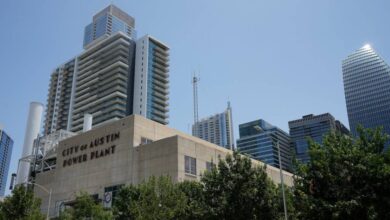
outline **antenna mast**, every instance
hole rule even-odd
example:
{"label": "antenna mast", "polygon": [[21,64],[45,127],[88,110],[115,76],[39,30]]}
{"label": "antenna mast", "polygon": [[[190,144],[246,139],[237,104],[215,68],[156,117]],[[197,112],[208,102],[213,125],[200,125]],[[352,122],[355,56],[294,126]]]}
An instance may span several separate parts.
{"label": "antenna mast", "polygon": [[193,96],[194,118],[194,127],[198,120],[198,83],[200,80],[201,79],[194,74],[192,79],[193,89]]}

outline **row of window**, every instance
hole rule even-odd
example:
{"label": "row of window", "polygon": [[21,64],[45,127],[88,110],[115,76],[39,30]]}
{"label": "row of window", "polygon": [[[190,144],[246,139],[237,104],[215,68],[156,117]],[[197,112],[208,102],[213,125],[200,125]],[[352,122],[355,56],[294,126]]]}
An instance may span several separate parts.
{"label": "row of window", "polygon": [[[188,174],[193,175],[197,175],[197,163],[196,158],[195,158],[188,156],[185,155],[185,173]],[[207,160],[206,165],[206,169],[207,171],[211,171],[215,165],[213,162],[208,162]]]}

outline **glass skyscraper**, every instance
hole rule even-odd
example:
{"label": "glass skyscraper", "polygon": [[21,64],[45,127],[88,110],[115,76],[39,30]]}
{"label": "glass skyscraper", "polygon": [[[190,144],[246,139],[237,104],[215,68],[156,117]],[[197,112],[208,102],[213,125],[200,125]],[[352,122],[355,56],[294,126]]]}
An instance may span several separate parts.
{"label": "glass skyscraper", "polygon": [[279,143],[281,162],[283,170],[291,170],[291,157],[290,138],[288,134],[279,128],[270,124],[264,120],[261,119],[239,125],[240,139],[237,140],[237,148],[240,153],[246,154],[253,158],[275,167],[279,167],[278,145]]}
{"label": "glass skyscraper", "polygon": [[13,146],[13,141],[10,136],[8,136],[0,127],[0,197],[4,197],[7,180],[10,162]]}
{"label": "glass skyscraper", "polygon": [[297,160],[301,162],[306,163],[310,160],[308,153],[308,138],[310,138],[317,143],[321,144],[322,142],[323,136],[327,134],[332,131],[337,131],[343,134],[349,134],[349,130],[339,121],[334,118],[330,113],[324,113],[326,114],[314,115],[312,114],[304,116],[300,119],[289,121],[289,126],[291,141],[291,146],[295,151],[295,155]]}
{"label": "glass skyscraper", "polygon": [[345,96],[350,128],[353,135],[357,134],[356,129],[359,124],[366,128],[375,128],[379,126],[383,127],[385,133],[390,134],[390,67],[375,51],[370,45],[365,45],[365,46],[357,50],[346,58],[342,63],[343,76]]}
{"label": "glass skyscraper", "polygon": [[136,33],[134,28],[135,24],[134,18],[130,16],[124,12],[120,9],[113,5],[110,5],[104,9],[97,14],[93,18],[93,22],[85,27],[84,34],[84,48],[88,48],[92,44],[90,43],[96,42],[114,34],[120,31],[128,35],[132,39],[136,39]]}

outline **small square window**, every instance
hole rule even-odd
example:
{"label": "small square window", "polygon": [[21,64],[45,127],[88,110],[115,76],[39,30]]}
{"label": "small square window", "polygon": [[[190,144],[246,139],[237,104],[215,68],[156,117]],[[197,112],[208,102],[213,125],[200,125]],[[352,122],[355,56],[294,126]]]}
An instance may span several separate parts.
{"label": "small square window", "polygon": [[153,141],[153,140],[143,137],[141,137],[141,145],[146,144],[152,143]]}

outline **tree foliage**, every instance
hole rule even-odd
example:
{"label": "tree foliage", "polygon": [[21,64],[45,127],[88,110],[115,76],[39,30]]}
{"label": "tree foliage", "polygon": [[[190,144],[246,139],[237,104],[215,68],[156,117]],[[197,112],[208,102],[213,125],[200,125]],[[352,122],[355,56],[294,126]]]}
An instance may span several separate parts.
{"label": "tree foliage", "polygon": [[170,178],[166,177],[157,178],[153,177],[147,181],[137,186],[132,185],[125,187],[120,191],[115,204],[116,214],[119,219],[227,219],[278,219],[281,215],[280,211],[279,193],[276,187],[268,177],[265,171],[265,167],[253,166],[249,158],[241,156],[236,152],[232,155],[228,155],[225,160],[220,160],[218,166],[209,171],[204,173],[200,182],[186,181],[178,183],[173,183]]}
{"label": "tree foliage", "polygon": [[278,201],[276,195],[277,194],[275,186],[268,177],[265,171],[266,166],[253,166],[251,160],[247,157],[241,156],[235,151],[232,156],[228,155],[225,160],[220,160],[217,168],[205,173],[201,181],[204,185],[205,197],[206,206],[211,219],[276,219],[278,215],[277,208]]}
{"label": "tree foliage", "polygon": [[116,212],[119,219],[143,219],[148,220],[157,219],[177,219],[184,214],[186,199],[186,195],[178,188],[177,184],[174,184],[170,178],[166,176],[161,176],[160,178],[152,177],[147,181],[135,187],[131,185],[127,187],[122,188],[119,193],[116,204]]}
{"label": "tree foliage", "polygon": [[310,141],[309,148],[310,162],[298,166],[295,182],[294,199],[298,218],[303,219],[386,219],[390,217],[390,156],[389,151],[384,152],[384,146],[387,140],[387,136],[381,133],[381,129],[373,130],[358,128],[359,137],[355,139],[341,134],[332,133],[324,137],[322,145]]}
{"label": "tree foliage", "polygon": [[179,190],[183,192],[185,194],[186,198],[186,202],[184,211],[181,217],[179,218],[184,220],[186,219],[190,220],[197,219],[205,219],[207,216],[207,209],[205,201],[205,193],[204,188],[202,183],[193,181],[184,181],[178,183]]}
{"label": "tree foliage", "polygon": [[59,219],[63,220],[78,219],[87,219],[102,220],[106,220],[113,219],[113,216],[111,212],[112,211],[104,210],[103,206],[95,201],[91,196],[84,192],[77,196],[73,207],[69,208],[67,208],[64,212],[60,213]]}
{"label": "tree foliage", "polygon": [[32,188],[27,188],[23,186],[17,186],[13,191],[11,196],[7,196],[4,201],[0,203],[0,219],[9,220],[7,219],[24,220],[43,220],[44,218],[40,211],[41,199],[35,198]]}

